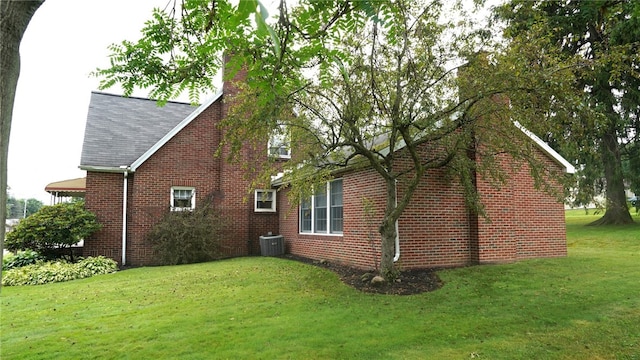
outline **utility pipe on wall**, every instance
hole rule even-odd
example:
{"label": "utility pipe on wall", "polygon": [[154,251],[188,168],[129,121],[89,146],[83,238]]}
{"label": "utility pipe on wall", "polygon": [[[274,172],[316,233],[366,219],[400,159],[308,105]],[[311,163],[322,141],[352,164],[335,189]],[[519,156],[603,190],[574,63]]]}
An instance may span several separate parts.
{"label": "utility pipe on wall", "polygon": [[127,200],[128,184],[128,170],[125,166],[125,169],[123,173],[124,177],[123,182],[123,196],[122,219],[122,249],[121,266],[126,266],[126,250],[127,240],[126,236],[127,222],[127,204],[128,198]]}
{"label": "utility pipe on wall", "polygon": [[[398,219],[395,222],[396,237],[395,240],[395,254],[393,260],[393,262],[397,262],[399,260],[400,256],[400,241]],[[398,195],[397,184],[398,182],[396,178],[395,181],[395,204],[397,209],[398,201]]]}

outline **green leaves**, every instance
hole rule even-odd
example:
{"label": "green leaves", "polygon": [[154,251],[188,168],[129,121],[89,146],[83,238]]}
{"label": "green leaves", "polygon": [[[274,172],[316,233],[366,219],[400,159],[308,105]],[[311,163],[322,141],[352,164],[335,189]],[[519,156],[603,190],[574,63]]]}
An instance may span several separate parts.
{"label": "green leaves", "polygon": [[6,237],[6,248],[11,251],[30,249],[42,254],[50,253],[58,248],[65,248],[77,243],[101,228],[94,214],[84,209],[84,202],[74,202],[72,203],[63,203],[51,206],[44,206],[36,213],[22,220]]}
{"label": "green leaves", "polygon": [[192,211],[178,211],[168,212],[161,221],[154,225],[147,238],[154,250],[157,262],[162,265],[171,265],[210,261],[220,258],[222,253],[222,241],[226,224],[223,215],[216,213],[209,203],[200,206]]}
{"label": "green leaves", "polygon": [[[259,17],[263,24],[268,15],[268,14],[262,3],[256,0],[240,0],[237,9],[237,11],[234,18],[235,18],[236,24],[238,24],[245,20],[249,17],[251,13],[255,13],[256,17]],[[260,7],[260,12],[257,11],[258,7]],[[258,19],[255,20],[258,22]],[[260,25],[257,26],[260,28]]]}
{"label": "green leaves", "polygon": [[214,80],[222,69],[221,55],[226,52],[233,52],[234,56],[243,58],[245,64],[252,62],[257,54],[264,51],[255,46],[267,43],[271,52],[270,56],[278,56],[281,52],[281,40],[276,30],[269,22],[269,12],[264,4],[257,0],[240,0],[236,7],[226,0],[213,1],[203,0],[182,0],[179,8],[169,8],[165,10],[155,9],[150,20],[146,22],[139,39],[135,41],[130,40],[109,46],[111,66],[106,69],[97,69],[91,75],[101,78],[100,88],[105,89],[119,84],[127,95],[131,95],[136,88],[149,89],[149,96],[164,102],[188,91],[191,102],[198,102],[201,94],[217,90]]}
{"label": "green leaves", "polygon": [[113,260],[101,256],[99,257],[90,257],[83,259],[76,263],[70,263],[66,261],[43,262],[10,269],[3,274],[2,285],[7,286],[40,285],[50,283],[67,281],[116,272],[118,269],[117,263]]}
{"label": "green leaves", "polygon": [[[512,0],[497,9],[497,15],[506,21],[507,27],[505,33],[514,44],[522,44],[522,40],[528,37],[538,48],[528,54],[532,59],[537,58],[546,61],[555,58],[568,64],[569,75],[562,71],[563,75],[572,79],[572,83],[549,73],[550,83],[555,89],[555,93],[547,92],[547,99],[541,101],[541,105],[550,105],[547,119],[553,123],[548,127],[547,137],[553,140],[554,145],[573,162],[579,164],[579,181],[575,186],[579,191],[574,196],[575,206],[586,205],[606,189],[608,208],[622,208],[625,202],[622,163],[629,154],[625,149],[638,141],[637,132],[637,115],[640,109],[637,100],[640,96],[640,78],[637,71],[640,61],[637,50],[640,43],[640,32],[636,25],[640,23],[640,6],[637,1],[534,1]],[[624,221],[631,222],[625,207],[618,212]],[[547,42],[539,42],[534,34],[542,31]],[[543,66],[547,64],[536,62],[533,66]],[[619,139],[609,143],[606,139]]]}

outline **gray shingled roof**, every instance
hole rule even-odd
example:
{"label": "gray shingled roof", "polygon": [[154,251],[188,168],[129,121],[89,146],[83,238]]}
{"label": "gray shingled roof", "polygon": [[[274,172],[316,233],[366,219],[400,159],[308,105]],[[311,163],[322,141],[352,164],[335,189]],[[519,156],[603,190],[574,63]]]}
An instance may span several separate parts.
{"label": "gray shingled roof", "polygon": [[124,165],[130,165],[192,113],[197,108],[186,103],[168,102],[164,107],[159,107],[156,101],[142,98],[128,97],[97,92],[92,92],[86,124],[80,167],[94,167],[117,168]]}

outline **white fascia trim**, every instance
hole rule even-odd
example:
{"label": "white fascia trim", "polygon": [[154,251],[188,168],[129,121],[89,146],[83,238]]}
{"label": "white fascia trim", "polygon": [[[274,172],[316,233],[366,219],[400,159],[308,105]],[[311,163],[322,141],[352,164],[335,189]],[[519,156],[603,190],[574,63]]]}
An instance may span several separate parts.
{"label": "white fascia trim", "polygon": [[131,164],[131,171],[134,172],[140,166],[171,139],[198,116],[216,101],[222,97],[224,91],[220,90],[207,101],[199,106],[199,107],[183,120],[141,156]]}
{"label": "white fascia trim", "polygon": [[132,172],[130,168],[131,167],[126,166],[126,165],[118,167],[98,166],[84,166],[80,165],[79,169],[87,171],[102,172],[115,173]]}
{"label": "white fascia trim", "polygon": [[574,174],[576,171],[575,167],[563,157],[549,146],[549,145],[537,136],[523,126],[517,121],[513,121],[514,125],[519,129],[526,135],[535,142],[542,151],[553,159],[562,166],[564,167],[566,173],[570,174]]}
{"label": "white fascia trim", "polygon": [[[564,167],[564,171],[569,174],[574,174],[576,171],[575,167],[568,161],[553,149],[544,141],[536,135],[527,129],[517,121],[513,121],[513,124],[535,143],[545,154],[549,156],[559,164]],[[398,144],[396,151],[403,149],[407,144],[402,139]],[[387,155],[390,150],[389,145],[380,151],[383,155]],[[436,125],[441,126],[441,123]],[[420,136],[415,137],[420,139]]]}

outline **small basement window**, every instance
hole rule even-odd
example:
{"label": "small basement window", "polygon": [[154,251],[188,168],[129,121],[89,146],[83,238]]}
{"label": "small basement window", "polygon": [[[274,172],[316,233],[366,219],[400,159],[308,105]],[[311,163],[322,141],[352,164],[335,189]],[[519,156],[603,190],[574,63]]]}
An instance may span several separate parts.
{"label": "small basement window", "polygon": [[195,207],[195,188],[191,187],[171,187],[171,211],[192,211]]}
{"label": "small basement window", "polygon": [[276,212],[276,190],[255,190],[255,204],[254,208],[255,212]]}

